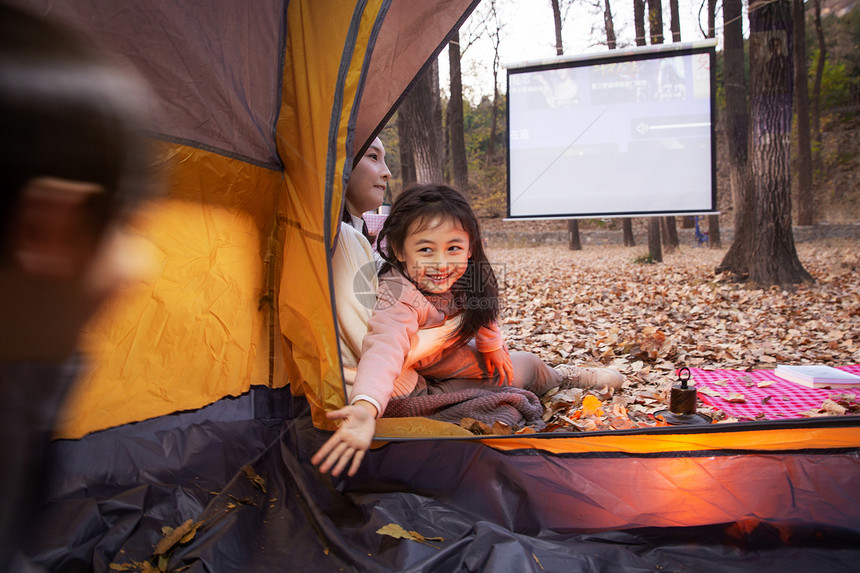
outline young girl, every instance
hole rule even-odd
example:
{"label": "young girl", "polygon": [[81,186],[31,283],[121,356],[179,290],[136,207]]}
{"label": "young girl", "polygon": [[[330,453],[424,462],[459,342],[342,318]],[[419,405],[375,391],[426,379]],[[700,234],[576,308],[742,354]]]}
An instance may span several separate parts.
{"label": "young girl", "polygon": [[[580,368],[569,365],[550,367],[533,354],[526,352],[508,352],[498,323],[498,289],[495,274],[485,255],[476,217],[466,201],[457,191],[441,185],[420,185],[405,191],[396,199],[379,239],[387,238],[386,262],[380,271],[378,296],[363,344],[349,406],[328,414],[328,418],[345,420],[311,460],[324,472],[332,468],[332,475],[338,475],[352,459],[349,475],[354,475],[372,438],[375,427],[374,419],[382,415],[391,397],[455,391],[477,386],[516,386],[541,395],[555,386],[603,386],[620,387],[624,380],[620,373],[611,369]],[[419,330],[442,326],[448,317],[460,317],[459,327],[449,336],[441,349],[406,368],[409,352]]]}

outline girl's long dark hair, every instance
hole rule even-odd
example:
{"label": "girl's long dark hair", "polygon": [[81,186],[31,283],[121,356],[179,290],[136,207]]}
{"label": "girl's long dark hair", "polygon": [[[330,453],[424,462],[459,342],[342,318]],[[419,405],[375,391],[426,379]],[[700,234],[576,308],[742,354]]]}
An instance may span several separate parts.
{"label": "girl's long dark hair", "polygon": [[386,262],[380,270],[380,275],[390,269],[396,269],[409,279],[408,274],[394,253],[403,250],[409,230],[418,231],[437,221],[453,220],[468,234],[471,253],[465,274],[452,286],[454,308],[462,312],[463,319],[457,331],[452,335],[458,345],[468,343],[482,326],[488,326],[497,319],[499,310],[497,279],[484,251],[477,218],[466,200],[458,191],[443,185],[426,184],[414,186],[402,192],[395,200],[378,238],[378,244],[388,243],[381,253]]}

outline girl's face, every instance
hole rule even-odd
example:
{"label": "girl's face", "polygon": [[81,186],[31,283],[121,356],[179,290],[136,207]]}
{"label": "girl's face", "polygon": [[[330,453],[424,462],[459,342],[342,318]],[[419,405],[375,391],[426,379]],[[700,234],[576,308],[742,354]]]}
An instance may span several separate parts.
{"label": "girl's face", "polygon": [[[409,277],[425,292],[439,294],[449,291],[454,283],[464,275],[467,269],[468,260],[471,255],[469,236],[458,223],[451,219],[438,219],[425,226],[421,220],[412,223],[404,241],[402,252],[396,253],[398,260],[402,263]],[[425,228],[416,231],[419,226]]]}
{"label": "girl's face", "polygon": [[375,210],[382,204],[387,182],[392,175],[385,162],[385,151],[382,143],[379,138],[376,138],[359,161],[352,172],[346,188],[346,197],[347,207],[350,213],[355,216],[360,216],[365,212]]}

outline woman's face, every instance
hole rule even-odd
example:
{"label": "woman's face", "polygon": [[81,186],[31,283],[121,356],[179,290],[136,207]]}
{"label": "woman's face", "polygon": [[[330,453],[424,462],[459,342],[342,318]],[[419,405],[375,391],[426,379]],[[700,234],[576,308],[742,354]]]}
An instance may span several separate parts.
{"label": "woman's face", "polygon": [[365,212],[375,210],[382,204],[387,182],[392,175],[385,162],[385,152],[382,142],[377,137],[367,150],[353,170],[346,188],[346,197],[347,207],[350,213],[355,216],[360,216]]}

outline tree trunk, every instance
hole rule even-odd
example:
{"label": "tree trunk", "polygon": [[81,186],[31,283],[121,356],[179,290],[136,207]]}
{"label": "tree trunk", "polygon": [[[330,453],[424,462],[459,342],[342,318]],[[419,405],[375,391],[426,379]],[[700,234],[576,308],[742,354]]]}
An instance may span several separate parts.
{"label": "tree trunk", "polygon": [[723,0],[724,33],[724,85],[726,102],[724,122],[728,152],[729,177],[734,213],[734,238],[732,244],[718,267],[717,272],[731,272],[742,278],[748,275],[749,248],[752,239],[748,236],[752,232],[754,211],[751,175],[749,164],[749,124],[742,16],[743,0]]}
{"label": "tree trunk", "polygon": [[399,142],[399,153],[401,169],[401,180],[402,188],[405,189],[416,182],[414,162],[411,149],[409,131],[405,114],[402,109],[397,112],[397,126]]}
{"label": "tree trunk", "polygon": [[[651,217],[649,224],[649,253],[654,262],[662,262],[661,226],[665,229],[667,250],[672,251],[677,245],[677,232],[675,232],[675,243],[672,244],[668,232],[668,223],[665,222],[661,225],[659,218]],[[663,31],[662,4],[661,0],[647,0],[650,44],[663,44]]]}
{"label": "tree trunk", "polygon": [[[604,24],[608,50],[614,50],[617,46],[617,40],[614,28],[614,24],[610,4],[610,0],[604,0]],[[629,218],[622,218],[623,245],[628,246],[635,246],[635,240],[632,229],[632,220]]]}
{"label": "tree trunk", "polygon": [[551,0],[551,4],[553,12],[556,44],[556,55],[563,55],[562,28],[562,24],[560,11],[559,0]]}
{"label": "tree trunk", "polygon": [[616,49],[617,42],[610,5],[610,0],[604,0],[604,23],[608,49],[612,50]]}
{"label": "tree trunk", "polygon": [[793,35],[795,39],[793,45],[794,67],[794,101],[796,109],[797,128],[798,190],[798,224],[804,226],[813,225],[815,208],[812,190],[812,166],[810,132],[810,115],[808,91],[808,76],[806,52],[806,46],[805,13],[803,0],[792,0]]}
{"label": "tree trunk", "polygon": [[721,238],[719,222],[719,215],[713,214],[708,216],[708,244],[710,248],[721,248]]}
{"label": "tree trunk", "polygon": [[415,180],[420,183],[443,182],[441,107],[438,85],[438,64],[434,61],[416,83],[412,90],[404,100],[399,112],[402,116],[403,124],[414,163]]}
{"label": "tree trunk", "polygon": [[662,262],[662,250],[660,238],[660,217],[649,217],[649,230],[648,234],[649,254],[653,262]]}
{"label": "tree trunk", "polygon": [[582,250],[582,246],[581,241],[578,223],[578,219],[568,219],[569,249],[572,250]]}
{"label": "tree trunk", "polygon": [[633,0],[634,8],[634,18],[635,40],[637,46],[643,46],[647,44],[647,40],[644,23],[645,7],[645,0]]}
{"label": "tree trunk", "polygon": [[622,222],[623,242],[624,246],[635,246],[635,239],[632,226],[632,218],[623,218]]}
{"label": "tree trunk", "polygon": [[707,15],[708,28],[706,38],[715,38],[716,5],[716,0],[708,0]]}
{"label": "tree trunk", "polygon": [[667,216],[662,218],[663,240],[663,244],[665,245],[667,253],[673,252],[678,248],[679,244],[676,221],[674,216]]}
{"label": "tree trunk", "polygon": [[[710,248],[721,248],[721,239],[719,215],[708,215],[708,244]],[[717,0],[708,0],[707,13],[707,20],[708,24],[707,35],[708,38],[715,38],[716,1]]]}
{"label": "tree trunk", "polygon": [[[497,133],[497,129],[499,93],[497,81],[498,71],[498,61],[494,62],[493,77],[494,85],[492,106],[491,113],[491,123],[489,140],[486,159],[486,165],[489,165],[493,160],[495,156],[495,142]],[[498,54],[495,59],[498,60]]]}
{"label": "tree trunk", "polygon": [[456,188],[465,193],[468,185],[468,164],[466,154],[464,131],[464,118],[462,92],[462,83],[460,54],[459,31],[455,29],[452,34],[448,45],[449,55],[450,85],[450,96],[447,113],[447,119],[451,159],[453,184]]}
{"label": "tree trunk", "polygon": [[[559,0],[551,0],[553,13],[557,55],[563,55],[562,24],[560,9]],[[569,240],[568,245],[570,250],[582,250],[582,246],[581,241],[578,223],[578,219],[568,219],[568,232]]]}
{"label": "tree trunk", "polygon": [[822,0],[814,0],[815,12],[814,18],[818,49],[818,55],[814,80],[812,98],[812,128],[816,142],[815,151],[813,158],[815,167],[820,171],[821,167],[821,145],[822,141],[821,137],[820,116],[820,99],[824,67],[826,60],[826,46],[821,18],[821,4]]}
{"label": "tree trunk", "polygon": [[670,28],[672,36],[672,42],[676,43],[681,41],[679,6],[678,0],[669,0],[670,6]]}
{"label": "tree trunk", "polygon": [[758,0],[750,6],[751,102],[751,123],[753,127],[752,165],[755,213],[749,264],[749,280],[758,286],[794,283],[813,280],[798,259],[794,242],[791,221],[791,187],[790,154],[792,113],[792,3],[788,0]]}
{"label": "tree trunk", "polygon": [[648,18],[649,26],[650,44],[664,44],[662,7],[662,0],[648,0]]}

